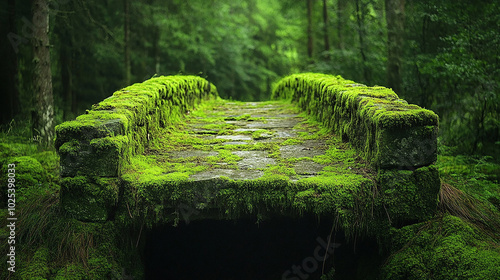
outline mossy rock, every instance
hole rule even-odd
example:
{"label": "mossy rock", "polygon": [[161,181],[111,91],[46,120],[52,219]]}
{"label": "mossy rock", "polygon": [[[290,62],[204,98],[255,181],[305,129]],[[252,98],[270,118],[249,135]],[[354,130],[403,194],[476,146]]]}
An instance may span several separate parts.
{"label": "mossy rock", "polygon": [[81,142],[77,140],[72,140],[65,143],[59,148],[59,152],[61,165],[61,176],[65,177],[70,176],[80,176],[85,175],[92,176],[115,177],[119,176],[122,165],[128,161],[127,157],[129,145],[129,139],[125,136],[117,136],[113,137],[93,138],[89,143]]}
{"label": "mossy rock", "polygon": [[[31,188],[39,188],[40,186],[48,181],[48,176],[47,172],[43,167],[39,161],[32,157],[28,156],[19,156],[17,157],[12,157],[8,159],[8,164],[15,164],[15,181],[16,189]],[[3,174],[6,174],[8,168],[6,164],[3,168]]]}
{"label": "mossy rock", "polygon": [[97,177],[91,178],[83,176],[67,177],[61,180],[61,191],[60,195],[62,208],[70,215],[82,221],[106,221],[109,217],[109,212],[117,205],[120,186],[120,180],[117,178],[101,178]]}
{"label": "mossy rock", "polygon": [[[457,279],[500,279],[500,251],[498,247],[498,240],[494,241],[474,226],[456,216],[446,215],[440,218],[426,222],[404,227],[398,230],[393,230],[393,253],[382,269],[381,279],[395,280],[400,279],[434,279],[438,280]],[[497,243],[496,247],[491,245]]]}
{"label": "mossy rock", "polygon": [[379,201],[387,210],[387,214],[393,223],[400,224],[411,223],[417,221],[423,221],[433,217],[436,213],[438,201],[438,196],[440,188],[440,180],[438,170],[434,165],[417,169],[413,171],[409,170],[379,170],[377,178],[380,194]]}

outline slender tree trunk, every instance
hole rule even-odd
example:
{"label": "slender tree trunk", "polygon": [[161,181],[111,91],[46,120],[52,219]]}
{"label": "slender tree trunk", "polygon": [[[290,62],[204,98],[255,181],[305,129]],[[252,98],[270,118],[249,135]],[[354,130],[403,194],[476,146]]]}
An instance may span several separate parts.
{"label": "slender tree trunk", "polygon": [[324,43],[325,51],[327,51],[327,53],[330,49],[329,37],[328,30],[328,17],[327,0],[323,0],[323,19],[324,37]]}
{"label": "slender tree trunk", "polygon": [[54,108],[50,62],[49,35],[48,37],[49,27],[49,9],[47,0],[32,0],[33,22],[34,29],[32,43],[33,41],[34,65],[34,79],[35,103],[35,110],[33,113],[33,129],[34,135],[39,135],[41,143],[46,146],[51,146],[54,138]]}
{"label": "slender tree trunk", "polygon": [[61,76],[62,88],[64,100],[64,108],[63,112],[65,120],[71,119],[75,113],[73,106],[73,84],[72,67],[73,63],[72,54],[72,48],[73,44],[71,36],[65,29],[63,32],[64,33],[63,38],[65,43],[61,45],[60,53],[61,71]]}
{"label": "slender tree trunk", "polygon": [[313,57],[313,42],[312,23],[312,0],[307,0],[307,12],[308,24],[307,28],[308,42],[307,49],[308,47],[308,57],[311,58]]}
{"label": "slender tree trunk", "polygon": [[386,16],[388,35],[388,53],[387,76],[388,87],[392,88],[397,93],[402,93],[401,63],[402,52],[404,41],[404,28],[405,6],[405,0],[385,0]]}
{"label": "slender tree trunk", "polygon": [[344,21],[343,18],[345,7],[345,0],[338,0],[337,5],[337,48],[340,49],[344,49],[344,45],[343,36],[342,34]]}
{"label": "slender tree trunk", "polygon": [[[7,96],[5,102],[2,106],[0,123],[5,123],[9,121],[13,118],[19,113],[20,109],[20,103],[19,94],[17,86],[17,78],[18,66],[17,55],[14,47],[8,49],[10,53],[5,59],[6,63],[5,67],[8,69],[9,77],[6,79],[11,82],[6,84],[6,91]],[[15,22],[16,13],[15,6],[15,0],[8,0],[8,30],[9,34],[17,34]]]}
{"label": "slender tree trunk", "polygon": [[154,35],[153,42],[153,49],[155,61],[155,73],[158,74],[160,73],[160,50],[159,45],[161,33],[160,34],[160,29],[158,25],[155,25],[153,28],[154,32],[153,37]]}
{"label": "slender tree trunk", "polygon": [[367,62],[367,58],[365,53],[366,45],[365,47],[364,16],[364,7],[360,6],[362,0],[356,0],[356,13],[357,17],[358,31],[360,47],[360,52],[362,60],[363,73],[364,79],[366,83],[370,84],[370,76],[368,67]]}
{"label": "slender tree trunk", "polygon": [[130,0],[123,0],[124,8],[124,52],[125,74],[125,83],[126,85],[130,85],[131,81],[131,72],[130,51],[130,46],[129,42],[130,38]]}

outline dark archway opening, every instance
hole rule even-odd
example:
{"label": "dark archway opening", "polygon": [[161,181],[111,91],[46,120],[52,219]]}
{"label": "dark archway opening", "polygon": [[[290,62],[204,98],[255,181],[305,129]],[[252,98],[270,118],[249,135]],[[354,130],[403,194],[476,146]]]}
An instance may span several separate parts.
{"label": "dark archway opening", "polygon": [[[165,225],[156,227],[147,234],[144,259],[146,279],[219,279],[258,280],[275,279],[321,279],[324,257],[333,221],[321,220],[311,217],[303,218],[275,218],[255,224],[255,219],[242,219],[233,221],[223,220],[201,220],[177,226]],[[333,242],[333,234],[328,255],[334,257],[326,259],[324,272],[327,273],[335,265],[335,279],[373,279],[382,258],[378,254],[378,247],[373,239],[358,242],[354,251],[353,244],[348,243],[341,232],[337,232]],[[370,278],[365,278],[367,274]]]}

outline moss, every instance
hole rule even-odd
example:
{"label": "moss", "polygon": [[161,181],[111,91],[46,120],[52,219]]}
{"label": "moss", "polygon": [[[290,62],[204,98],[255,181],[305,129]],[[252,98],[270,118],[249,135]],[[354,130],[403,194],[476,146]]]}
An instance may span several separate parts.
{"label": "moss", "polygon": [[48,279],[49,273],[49,249],[43,246],[38,248],[32,257],[27,263],[22,265],[22,269],[16,272],[20,274],[20,279],[32,279],[37,280]]}
{"label": "moss", "polygon": [[[15,180],[16,190],[21,190],[24,188],[39,188],[44,182],[48,181],[48,173],[43,167],[38,160],[30,156],[20,156],[16,157],[12,157],[8,159],[8,164],[15,164]],[[7,174],[7,167],[6,165],[2,167],[4,172],[3,174]]]}
{"label": "moss", "polygon": [[[333,137],[317,122],[306,120],[296,128],[306,130],[307,134],[289,138],[288,142],[276,139],[270,142],[253,139],[249,145],[224,145],[212,138],[188,133],[185,125],[180,125],[163,129],[162,136],[156,139],[145,155],[132,157],[132,163],[122,177],[125,183],[123,199],[120,203],[117,218],[125,223],[132,217],[140,217],[150,224],[171,222],[177,225],[186,211],[196,211],[197,215],[189,219],[208,217],[213,218],[236,218],[246,215],[261,217],[278,213],[288,215],[302,215],[306,213],[321,215],[338,216],[339,226],[352,236],[358,234],[377,234],[379,228],[386,229],[389,223],[379,196],[374,195],[376,187],[374,176],[354,150],[337,138]],[[214,174],[225,168],[237,170],[238,161],[242,159],[231,152],[236,151],[252,151],[267,151],[267,156],[273,158],[276,163],[257,170],[263,171],[263,176],[256,179],[236,180],[220,177],[194,180],[189,177],[203,171],[214,171]],[[311,138],[320,141],[326,141],[328,148],[323,155],[311,157],[301,157],[281,158],[280,149],[285,144],[302,144]],[[219,100],[205,103],[185,119],[187,123],[217,124],[226,122],[217,111],[229,107]],[[308,178],[296,172],[294,164],[306,160],[310,160],[327,165],[315,176]],[[205,156],[189,156],[189,152],[194,150],[216,153]],[[186,157],[170,157],[177,152],[184,152]],[[269,103],[273,105],[281,104],[288,109],[291,104]],[[257,103],[254,107],[259,108],[261,104]],[[243,102],[240,106],[246,106]]]}
{"label": "moss", "polygon": [[478,228],[454,216],[444,215],[445,216],[426,222],[404,227],[398,230],[393,230],[393,236],[394,244],[391,256],[383,267],[382,279],[497,279],[500,275],[500,250],[498,250],[498,240],[492,240],[487,235],[481,234]]}
{"label": "moss", "polygon": [[387,209],[387,214],[393,223],[397,224],[412,221],[423,221],[432,218],[436,211],[437,207],[440,184],[439,174],[435,166],[429,166],[420,168],[414,171],[404,170],[380,170],[377,178],[381,195],[380,201]]}
{"label": "moss", "polygon": [[264,129],[259,129],[259,130],[252,132],[251,135],[254,141],[255,140],[259,140],[271,138],[274,134],[272,131]]}
{"label": "moss", "polygon": [[281,145],[295,145],[302,144],[303,142],[303,140],[291,138],[292,139],[288,139],[281,143]]}
{"label": "moss", "polygon": [[[409,105],[406,101],[399,99],[397,95],[389,89],[381,87],[369,87],[356,84],[352,81],[345,80],[340,77],[322,74],[307,73],[293,75],[283,78],[277,85],[273,92],[273,99],[286,99],[295,102],[301,109],[310,114],[347,140],[376,168],[391,168],[395,167],[410,168],[431,164],[436,160],[438,116],[431,111],[423,109],[415,105]],[[408,143],[407,145],[396,145],[401,142]],[[418,145],[418,143],[425,143],[425,145]]]}
{"label": "moss", "polygon": [[[82,213],[84,221],[93,217],[99,220],[105,219],[104,210],[110,210],[111,202],[116,200],[116,187],[110,188],[89,181],[97,181],[92,177],[117,177],[121,175],[122,168],[129,163],[131,157],[143,153],[153,139],[160,137],[159,132],[160,128],[177,123],[187,113],[203,100],[217,98],[217,89],[207,81],[199,77],[191,76],[169,76],[150,79],[142,83],[135,84],[116,92],[110,97],[95,105],[85,115],[79,116],[76,120],[64,123],[56,127],[56,148],[61,157],[61,176],[66,177],[73,177],[64,180],[63,196],[66,201],[77,200],[79,205],[64,202],[64,208],[73,214]],[[98,187],[104,188],[102,192],[110,194],[109,200],[101,206],[97,206],[101,200],[96,197]],[[79,176],[86,176],[87,182],[83,182]],[[88,211],[83,209],[89,207]]]}
{"label": "moss", "polygon": [[72,216],[83,221],[106,221],[108,218],[109,212],[116,204],[118,200],[118,195],[120,187],[120,183],[118,178],[98,178],[100,177],[91,178],[84,176],[79,176],[75,177],[66,177],[61,180],[61,207]]}
{"label": "moss", "polygon": [[88,276],[84,267],[80,264],[74,264],[72,263],[67,265],[63,268],[59,270],[58,271],[54,278],[54,280],[79,280],[88,279]]}

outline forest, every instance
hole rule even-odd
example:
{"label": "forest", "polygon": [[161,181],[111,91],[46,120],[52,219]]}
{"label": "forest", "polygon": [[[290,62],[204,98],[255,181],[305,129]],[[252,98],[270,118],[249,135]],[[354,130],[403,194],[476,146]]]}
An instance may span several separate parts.
{"label": "forest", "polygon": [[[0,145],[2,226],[6,221],[7,166],[13,158],[23,157],[25,165],[15,172],[27,172],[26,183],[38,186],[17,192],[18,211],[26,217],[17,234],[25,270],[7,279],[52,279],[65,279],[64,273],[55,270],[70,263],[86,276],[78,279],[125,279],[116,275],[103,277],[101,269],[115,264],[87,264],[77,267],[78,260],[89,258],[88,252],[71,252],[84,245],[87,232],[61,240],[53,236],[53,228],[65,228],[50,219],[58,219],[59,159],[54,147],[55,126],[85,113],[93,106],[126,86],[163,75],[192,75],[202,77],[216,85],[221,99],[244,101],[268,101],[276,83],[283,77],[291,74],[311,72],[335,75],[367,85],[392,88],[400,98],[435,112],[439,117],[438,159],[436,163],[441,179],[440,206],[435,219],[424,222],[423,228],[407,227],[395,244],[401,245],[396,257],[389,258],[374,279],[498,279],[500,275],[500,64],[500,2],[493,0],[249,0],[242,1],[182,0],[105,0],[9,0],[0,2],[0,54],[4,61],[0,65],[0,84],[3,100],[0,105]],[[0,233],[2,253],[7,250],[6,231]],[[38,272],[28,264],[44,262],[46,267]],[[61,242],[66,245],[52,248],[49,242]],[[9,273],[3,264],[1,274]]]}

